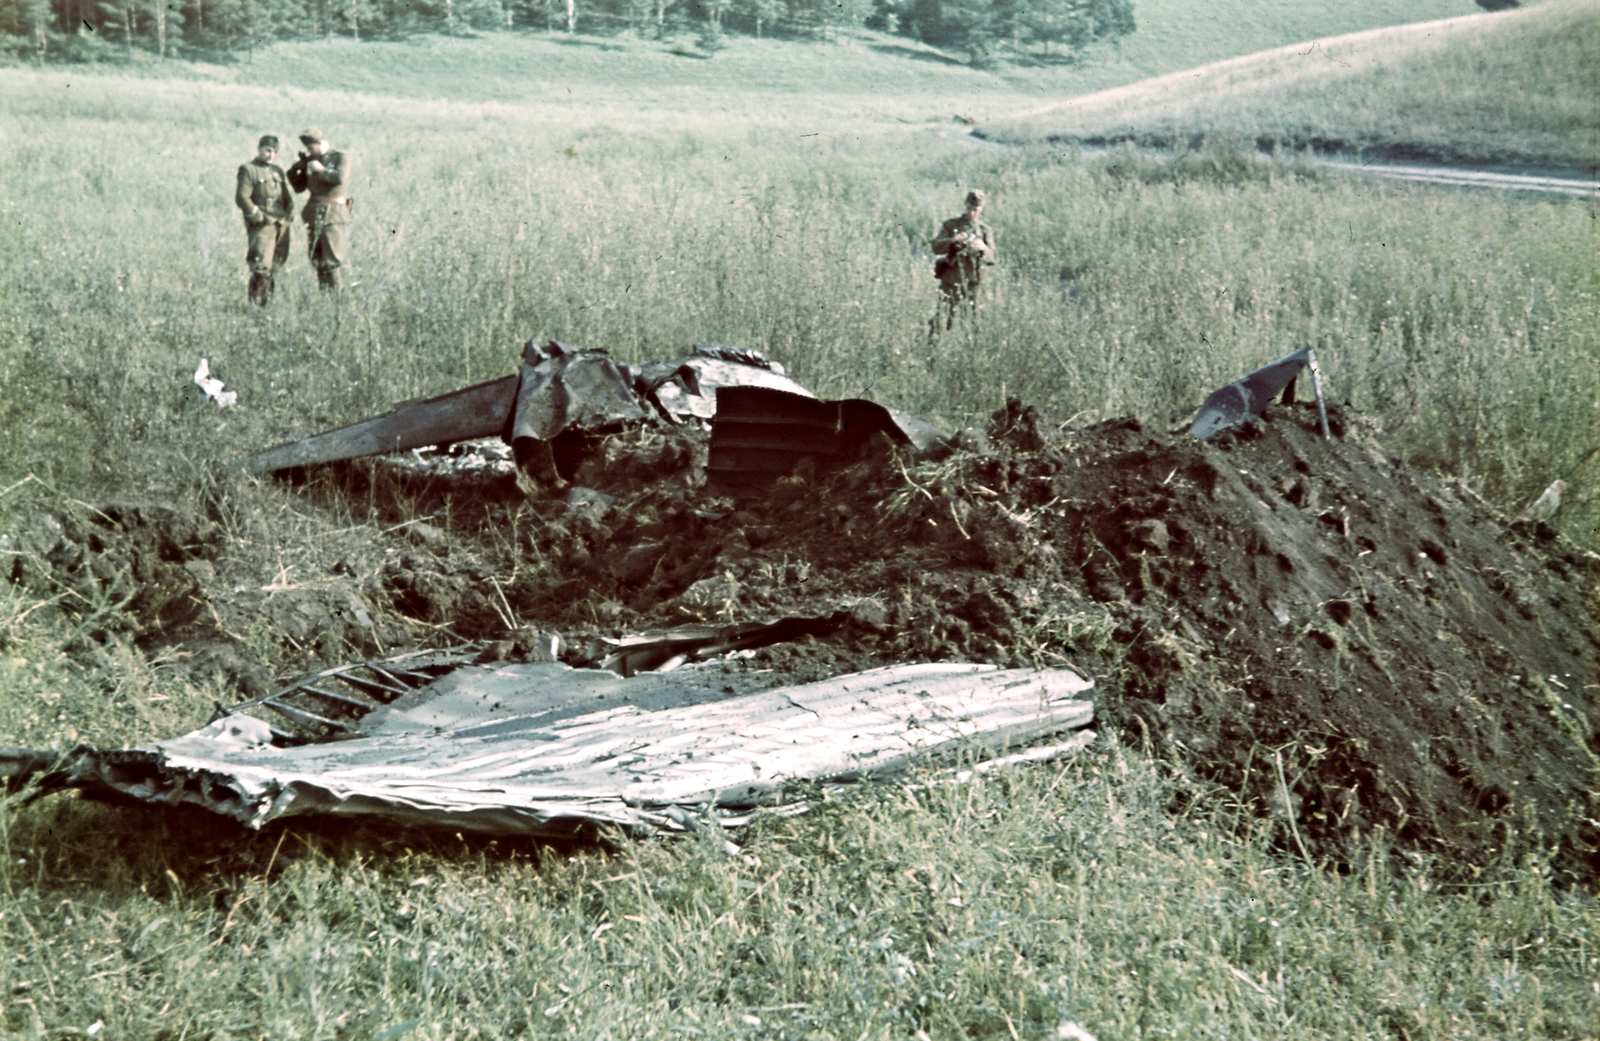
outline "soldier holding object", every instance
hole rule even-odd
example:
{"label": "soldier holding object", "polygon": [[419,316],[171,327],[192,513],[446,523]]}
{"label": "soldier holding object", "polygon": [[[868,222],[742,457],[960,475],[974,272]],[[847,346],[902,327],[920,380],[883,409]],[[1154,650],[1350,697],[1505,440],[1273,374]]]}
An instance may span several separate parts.
{"label": "soldier holding object", "polygon": [[246,259],[250,269],[248,293],[250,302],[263,306],[269,302],[274,291],[276,274],[286,261],[291,241],[290,220],[293,209],[293,200],[284,170],[273,163],[280,140],[271,134],[259,138],[257,155],[253,160],[240,166],[237,173],[236,202],[244,217],[248,242]]}
{"label": "soldier holding object", "polygon": [[[994,264],[995,245],[992,229],[979,219],[986,197],[981,189],[972,189],[965,198],[965,211],[962,215],[945,221],[931,245],[935,258],[934,273],[939,282],[944,330],[951,327],[958,306],[965,303],[975,311],[984,267]],[[936,315],[930,331],[937,335],[940,317]]]}
{"label": "soldier holding object", "polygon": [[346,284],[341,269],[348,258],[348,226],[351,219],[352,203],[347,191],[351,178],[351,163],[348,154],[333,149],[319,128],[307,128],[299,137],[305,149],[287,173],[289,183],[296,192],[310,192],[302,214],[308,230],[310,258],[318,273],[319,284],[325,290],[339,290]]}

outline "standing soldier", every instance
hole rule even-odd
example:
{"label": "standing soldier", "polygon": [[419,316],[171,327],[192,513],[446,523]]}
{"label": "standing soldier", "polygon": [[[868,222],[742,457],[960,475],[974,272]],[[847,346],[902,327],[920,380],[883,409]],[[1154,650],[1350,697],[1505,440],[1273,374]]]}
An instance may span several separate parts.
{"label": "standing soldier", "polygon": [[251,161],[240,166],[237,173],[236,204],[242,212],[248,236],[247,261],[250,268],[249,301],[264,307],[271,298],[275,285],[275,275],[287,259],[291,236],[289,223],[293,208],[293,201],[284,170],[273,163],[280,142],[276,136],[264,135],[259,139],[257,156]]}
{"label": "standing soldier", "polygon": [[309,198],[301,214],[308,228],[310,258],[317,271],[321,288],[328,290],[341,289],[346,285],[340,269],[347,258],[348,232],[352,206],[347,190],[351,177],[351,164],[349,156],[332,148],[320,129],[308,128],[301,133],[300,140],[306,149],[286,174],[295,192],[309,192]]}
{"label": "standing soldier", "polygon": [[[974,188],[966,196],[964,214],[945,221],[932,243],[935,260],[934,273],[939,282],[943,328],[947,330],[951,327],[958,306],[965,302],[975,313],[983,268],[993,264],[995,249],[992,229],[979,219],[985,200],[985,192]],[[929,331],[935,336],[939,333],[940,315],[935,315]]]}

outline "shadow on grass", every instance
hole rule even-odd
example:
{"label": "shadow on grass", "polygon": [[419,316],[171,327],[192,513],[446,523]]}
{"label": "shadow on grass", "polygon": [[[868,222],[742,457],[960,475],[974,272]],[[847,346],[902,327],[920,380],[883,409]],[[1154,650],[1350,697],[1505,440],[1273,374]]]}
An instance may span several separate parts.
{"label": "shadow on grass", "polygon": [[623,45],[581,36],[570,36],[557,31],[546,34],[540,34],[542,39],[562,46],[575,47],[585,47],[602,51],[613,52],[620,52],[628,49]]}
{"label": "shadow on grass", "polygon": [[908,46],[883,43],[869,44],[870,49],[889,56],[939,65],[959,67],[967,67],[970,63],[940,52],[932,52]]}
{"label": "shadow on grass", "polygon": [[565,858],[587,849],[603,853],[616,845],[593,824],[575,825],[569,837],[486,836],[443,829],[408,828],[381,821],[360,821],[322,816],[276,822],[258,831],[192,805],[160,806],[114,798],[57,796],[30,802],[13,799],[0,808],[0,838],[11,883],[29,885],[42,892],[91,890],[109,893],[143,891],[155,897],[228,889],[247,877],[275,878],[295,862],[315,857],[338,864],[392,860],[420,856],[446,861],[501,862],[538,862],[549,856]]}

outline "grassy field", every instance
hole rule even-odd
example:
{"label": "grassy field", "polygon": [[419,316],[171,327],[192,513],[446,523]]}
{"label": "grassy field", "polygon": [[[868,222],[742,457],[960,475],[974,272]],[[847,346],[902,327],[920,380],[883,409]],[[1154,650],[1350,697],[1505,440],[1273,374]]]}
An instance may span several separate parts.
{"label": "grassy field", "polygon": [[1050,106],[1020,118],[1003,119],[983,128],[986,137],[1011,142],[1057,138],[1097,138],[1170,142],[1217,135],[1264,137],[1300,147],[1311,141],[1340,142],[1345,149],[1408,149],[1443,157],[1592,169],[1600,158],[1600,108],[1600,5],[1590,0],[1568,0],[1495,15],[1477,15],[1397,29],[1374,30],[1239,58]]}
{"label": "grassy field", "polygon": [[[9,70],[6,163],[16,194],[0,237],[4,343],[6,474],[140,491],[181,458],[200,466],[413,397],[511,371],[520,341],[539,332],[634,359],[674,354],[693,342],[733,342],[767,349],[822,395],[871,395],[959,426],[1016,392],[1080,422],[1129,413],[1163,425],[1178,422],[1212,387],[1306,342],[1322,347],[1334,393],[1377,415],[1402,455],[1467,476],[1508,507],[1528,501],[1558,474],[1576,485],[1599,428],[1593,237],[1586,204],[1360,185],[1245,152],[1218,151],[1168,166],[1127,154],[1088,162],[1044,148],[1005,149],[867,112],[868,95],[849,95],[824,119],[810,94],[738,95],[713,112],[688,107],[668,119],[619,99],[522,105],[436,101],[396,106],[379,97]],[[231,172],[260,131],[316,122],[356,156],[356,289],[342,305],[317,298],[297,249],[280,306],[264,314],[246,308]],[[1003,253],[981,325],[930,350],[924,334],[934,301],[926,239],[973,184],[987,186]],[[187,406],[186,378],[201,356],[242,396],[238,412],[208,417]],[[1568,531],[1591,538],[1593,513],[1569,511]]]}
{"label": "grassy field", "polygon": [[[1014,81],[852,44],[738,42],[711,61],[671,57],[643,42],[489,38],[356,47],[344,41],[276,48],[240,70],[192,70],[189,78],[0,70],[6,194],[0,246],[0,533],[55,501],[139,497],[190,505],[229,519],[229,555],[270,581],[278,549],[306,539],[374,539],[285,490],[221,473],[228,458],[417,396],[512,372],[521,341],[537,332],[637,360],[710,341],[762,347],[821,395],[865,395],[957,425],[979,420],[1013,393],[1080,423],[1130,413],[1163,427],[1180,421],[1211,388],[1306,342],[1320,348],[1332,388],[1382,421],[1392,451],[1459,475],[1512,509],[1560,474],[1572,484],[1564,530],[1595,544],[1594,446],[1600,445],[1600,322],[1591,203],[1357,184],[1296,164],[1220,147],[1176,162],[975,144],[949,116],[1023,111],[1066,83],[1027,69]],[[1596,1037],[1600,1032],[1593,897],[1552,888],[1539,855],[1486,866],[1472,887],[1442,887],[1425,861],[1390,872],[1385,848],[1344,875],[1283,858],[1251,815],[1172,764],[1111,744],[1077,760],[953,787],[932,776],[835,798],[814,815],[740,836],[740,857],[692,841],[563,851],[435,837],[296,831],[255,836],[182,814],[50,800],[0,811],[0,1030],[42,1037],[580,1037],[1045,1038],[1070,1021],[1106,1039],[1141,1037]],[[62,651],[71,621],[0,584],[0,743],[123,743],[187,729],[231,694],[120,644],[93,666]],[[280,299],[265,312],[248,307],[231,173],[266,129],[287,135],[314,121],[357,158],[354,288],[342,301],[321,297],[297,241]],[[1002,257],[981,319],[930,347],[924,330],[935,303],[925,242],[971,184],[988,188]],[[197,403],[187,382],[200,356],[242,397],[227,413]],[[326,73],[319,91],[275,85],[312,66]],[[525,46],[526,71],[499,59]]]}

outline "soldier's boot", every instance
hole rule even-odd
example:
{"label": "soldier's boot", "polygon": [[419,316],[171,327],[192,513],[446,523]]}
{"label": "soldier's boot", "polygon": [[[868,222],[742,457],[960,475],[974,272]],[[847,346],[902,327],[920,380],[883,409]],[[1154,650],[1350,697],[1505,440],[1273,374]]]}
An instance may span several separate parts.
{"label": "soldier's boot", "polygon": [[251,303],[262,306],[266,305],[271,295],[271,281],[270,276],[260,272],[252,272],[249,283],[248,295]]}
{"label": "soldier's boot", "polygon": [[272,298],[275,292],[275,274],[269,273],[264,276],[264,292],[262,302],[263,305],[267,304]]}
{"label": "soldier's boot", "polygon": [[340,267],[318,267],[319,286],[324,290],[331,291],[343,290],[345,284]]}

